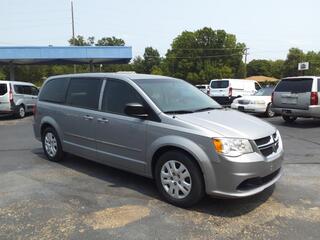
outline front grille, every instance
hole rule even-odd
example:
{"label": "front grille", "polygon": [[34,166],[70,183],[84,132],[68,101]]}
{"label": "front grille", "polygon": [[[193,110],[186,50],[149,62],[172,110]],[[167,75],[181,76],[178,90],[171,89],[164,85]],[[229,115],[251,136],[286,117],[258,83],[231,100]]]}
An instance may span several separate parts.
{"label": "front grille", "polygon": [[263,156],[267,157],[278,151],[279,145],[279,139],[276,132],[270,136],[264,137],[265,138],[256,139],[255,142],[258,148]]}
{"label": "front grille", "polygon": [[257,177],[248,179],[242,182],[238,185],[237,190],[244,191],[250,190],[261,186],[265,184],[266,184],[274,179],[279,173],[281,169],[279,167],[279,169],[272,173],[264,177]]}

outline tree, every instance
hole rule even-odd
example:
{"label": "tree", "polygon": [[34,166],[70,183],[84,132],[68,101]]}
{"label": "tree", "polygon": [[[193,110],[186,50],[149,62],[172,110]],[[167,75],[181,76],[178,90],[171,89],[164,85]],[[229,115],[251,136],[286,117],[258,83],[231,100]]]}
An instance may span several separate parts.
{"label": "tree", "polygon": [[244,51],[246,47],[245,44],[237,42],[235,35],[226,33],[224,30],[215,30],[206,27],[195,32],[185,31],[183,32],[172,41],[171,48],[167,52],[165,61],[166,69],[169,74],[175,77],[186,79],[194,83],[201,82],[207,82],[213,78],[244,76],[244,67],[242,59]]}
{"label": "tree", "polygon": [[298,71],[298,63],[306,60],[305,56],[302,50],[301,50],[297,48],[291,48],[289,51],[289,52],[283,66],[283,70],[282,74],[284,77],[293,76],[298,76],[302,73]]}
{"label": "tree", "polygon": [[98,40],[96,44],[94,45],[99,46],[123,46],[125,45],[125,41],[123,39],[114,37],[114,36],[110,37],[104,37]]}
{"label": "tree", "polygon": [[153,68],[159,66],[161,62],[160,54],[159,54],[158,50],[151,47],[146,47],[143,56],[144,60],[143,61],[144,69],[144,73],[150,74],[151,73]]}
{"label": "tree", "polygon": [[87,38],[87,41],[83,36],[79,35],[74,38],[69,39],[68,41],[71,46],[92,46],[94,43],[94,37],[91,37]]}
{"label": "tree", "polygon": [[266,76],[270,76],[272,75],[271,70],[271,61],[265,60],[252,60],[247,66],[247,70],[248,76],[257,76],[261,75]]}

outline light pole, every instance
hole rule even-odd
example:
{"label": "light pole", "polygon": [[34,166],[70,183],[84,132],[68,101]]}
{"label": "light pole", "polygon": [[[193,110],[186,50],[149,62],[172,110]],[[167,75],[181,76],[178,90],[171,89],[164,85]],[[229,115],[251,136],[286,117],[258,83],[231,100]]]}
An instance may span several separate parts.
{"label": "light pole", "polygon": [[[73,4],[73,0],[71,0],[71,9],[72,25],[72,43],[74,47],[76,44],[75,34],[74,23],[74,15]],[[74,73],[76,73],[76,66],[74,63]]]}

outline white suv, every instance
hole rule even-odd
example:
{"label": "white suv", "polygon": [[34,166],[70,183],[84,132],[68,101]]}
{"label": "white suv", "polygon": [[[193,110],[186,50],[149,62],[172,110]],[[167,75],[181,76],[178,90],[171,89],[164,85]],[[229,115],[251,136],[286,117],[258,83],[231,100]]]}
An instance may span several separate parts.
{"label": "white suv", "polygon": [[26,113],[32,112],[34,107],[36,103],[39,90],[36,86],[30,83],[24,82],[8,81],[4,81],[0,80],[0,114],[6,114],[15,115],[20,118],[24,118]]}

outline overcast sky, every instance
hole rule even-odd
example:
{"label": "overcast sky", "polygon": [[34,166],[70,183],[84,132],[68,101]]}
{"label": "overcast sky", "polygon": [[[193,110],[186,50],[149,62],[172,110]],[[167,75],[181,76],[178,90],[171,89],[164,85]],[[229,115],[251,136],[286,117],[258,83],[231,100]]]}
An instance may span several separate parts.
{"label": "overcast sky", "polygon": [[[116,36],[124,39],[127,45],[132,46],[134,56],[143,54],[145,47],[150,46],[157,48],[163,56],[167,51],[173,39],[184,30],[193,31],[206,26],[215,29],[223,29],[237,36],[238,41],[246,43],[249,48],[249,60],[262,58],[271,59],[284,59],[289,48],[296,47],[306,50],[320,51],[320,0],[192,0],[89,0],[74,0],[75,22],[76,35],[93,36],[97,38],[105,36]],[[11,45],[68,45],[67,41],[71,36],[71,25],[70,0],[0,0],[0,45],[6,46]]]}

